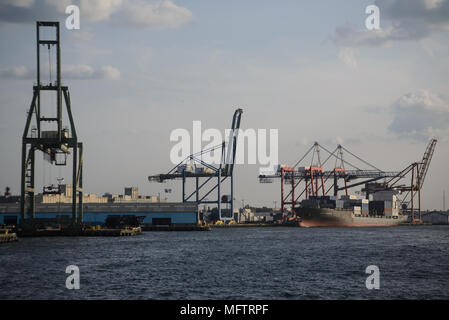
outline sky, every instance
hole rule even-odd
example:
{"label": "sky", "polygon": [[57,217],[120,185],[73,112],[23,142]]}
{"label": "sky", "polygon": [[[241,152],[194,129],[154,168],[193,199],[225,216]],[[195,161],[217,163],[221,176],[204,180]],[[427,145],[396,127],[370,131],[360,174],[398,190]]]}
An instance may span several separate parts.
{"label": "sky", "polygon": [[[250,0],[245,1],[191,0],[164,1],[140,0],[0,0],[0,183],[0,188],[10,187],[15,195],[20,193],[20,165],[21,139],[36,73],[35,20],[61,21],[62,82],[69,87],[78,136],[85,144],[84,191],[88,193],[123,193],[124,186],[138,186],[141,194],[161,195],[171,201],[180,201],[181,182],[177,181],[164,184],[148,183],[148,175],[168,172],[172,167],[170,133],[179,127],[192,131],[192,121],[200,119],[203,128],[225,129],[230,127],[234,109],[243,108],[241,129],[279,129],[279,163],[293,165],[317,141],[332,151],[338,143],[384,171],[400,171],[414,161],[420,161],[430,138],[437,137],[438,143],[423,189],[423,209],[443,209],[443,189],[449,195],[449,45],[449,0],[294,1]],[[235,167],[235,205],[247,204],[271,206],[280,199],[279,182],[264,185],[258,182],[259,164],[242,164]],[[70,183],[70,168],[53,168],[38,158],[36,178],[39,186],[57,182],[56,178],[62,176]],[[71,3],[80,7],[80,30],[69,30],[64,27],[67,16],[65,9]],[[380,30],[369,30],[365,27],[366,7],[373,4],[380,8]],[[54,100],[46,96],[45,108],[51,114]],[[44,77],[49,77],[48,65],[43,61]],[[42,61],[48,60],[47,51],[42,50]],[[170,194],[163,194],[168,187],[174,191]]]}

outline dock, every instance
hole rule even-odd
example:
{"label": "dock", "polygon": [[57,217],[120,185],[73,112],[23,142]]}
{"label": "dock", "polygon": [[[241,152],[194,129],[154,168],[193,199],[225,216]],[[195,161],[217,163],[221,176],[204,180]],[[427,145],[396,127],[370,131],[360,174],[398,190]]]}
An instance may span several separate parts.
{"label": "dock", "polygon": [[398,225],[401,226],[429,226],[433,225],[432,223],[428,222],[405,222]]}
{"label": "dock", "polygon": [[270,227],[281,226],[280,224],[276,224],[258,223],[247,223],[243,224],[239,223],[227,224],[222,223],[224,224],[210,224],[210,227],[213,228],[249,228],[266,227]]}
{"label": "dock", "polygon": [[210,224],[209,226],[212,228],[254,228],[275,227],[299,227],[299,224],[296,222],[288,222],[284,223],[227,223],[229,224],[222,223]]}
{"label": "dock", "polygon": [[146,225],[142,227],[143,232],[144,231],[209,231],[212,229],[208,226],[196,225]]}
{"label": "dock", "polygon": [[16,233],[12,232],[12,233],[7,230],[4,230],[6,231],[0,233],[0,243],[14,242],[18,241],[18,237]]}
{"label": "dock", "polygon": [[130,236],[134,236],[139,235],[142,233],[142,229],[139,227],[133,227],[135,228],[115,229],[90,229],[82,230],[80,236]]}
{"label": "dock", "polygon": [[142,228],[138,227],[134,227],[132,228],[117,229],[83,228],[74,228],[62,229],[56,228],[36,229],[32,230],[28,229],[19,230],[18,232],[21,237],[49,237],[53,236],[66,237],[77,237],[81,236],[90,237],[109,237],[130,236],[134,236],[142,234]]}

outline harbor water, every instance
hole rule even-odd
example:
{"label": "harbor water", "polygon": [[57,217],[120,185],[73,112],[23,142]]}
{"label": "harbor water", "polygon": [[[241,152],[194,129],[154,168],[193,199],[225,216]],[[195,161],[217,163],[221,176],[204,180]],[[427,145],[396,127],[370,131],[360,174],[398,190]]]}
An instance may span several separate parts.
{"label": "harbor water", "polygon": [[[398,227],[360,228],[295,228],[291,227],[263,228],[218,228],[208,232],[145,232],[141,236],[113,238],[89,237],[69,237],[23,238],[19,242],[2,244],[0,248],[0,299],[449,299],[449,228],[445,226],[402,226]],[[66,268],[70,265],[77,265],[80,271],[80,290],[70,290],[66,288]],[[380,289],[367,290],[365,282],[369,274],[364,272],[369,265],[378,266],[380,273]]]}

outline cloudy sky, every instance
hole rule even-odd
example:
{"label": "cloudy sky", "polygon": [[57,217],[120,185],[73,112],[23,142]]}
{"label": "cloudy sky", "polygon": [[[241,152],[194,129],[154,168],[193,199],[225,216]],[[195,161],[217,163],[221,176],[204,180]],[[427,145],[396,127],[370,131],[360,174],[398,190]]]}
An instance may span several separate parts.
{"label": "cloudy sky", "polygon": [[[63,82],[69,86],[78,134],[85,145],[85,193],[121,193],[124,186],[137,185],[143,194],[163,193],[164,188],[174,188],[169,200],[180,200],[180,183],[149,184],[147,175],[165,172],[170,169],[170,132],[178,127],[192,130],[192,120],[201,120],[203,128],[229,128],[234,108],[243,107],[242,128],[279,129],[279,158],[281,163],[291,165],[316,141],[332,149],[339,143],[384,170],[401,170],[413,161],[420,160],[429,138],[436,136],[439,140],[423,191],[424,208],[441,209],[443,189],[447,190],[449,207],[449,57],[449,0],[316,1],[214,0],[155,1],[147,0],[0,0],[0,171],[0,188],[10,186],[15,194],[19,194],[21,138],[36,72],[35,20],[58,20],[65,26],[65,7],[71,4],[79,5],[81,12],[81,30],[61,29]],[[236,202],[270,206],[279,201],[279,184],[258,184],[259,165],[238,165],[236,169]],[[37,166],[37,183],[55,183],[58,176],[70,177],[64,169],[51,168],[39,159]],[[365,7],[375,3],[380,9],[380,30],[367,30]],[[48,65],[43,62],[43,77],[49,77]],[[42,61],[49,57],[44,49]],[[48,105],[55,101],[48,97]]]}

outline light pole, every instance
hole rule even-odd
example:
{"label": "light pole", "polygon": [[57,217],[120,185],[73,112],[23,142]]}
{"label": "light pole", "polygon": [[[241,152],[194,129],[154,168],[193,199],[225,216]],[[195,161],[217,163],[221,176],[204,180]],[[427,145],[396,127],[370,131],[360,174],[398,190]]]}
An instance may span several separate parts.
{"label": "light pole", "polygon": [[61,196],[61,184],[64,180],[64,178],[63,177],[59,177],[58,179],[57,177],[58,185],[58,213],[61,214],[60,210]]}

